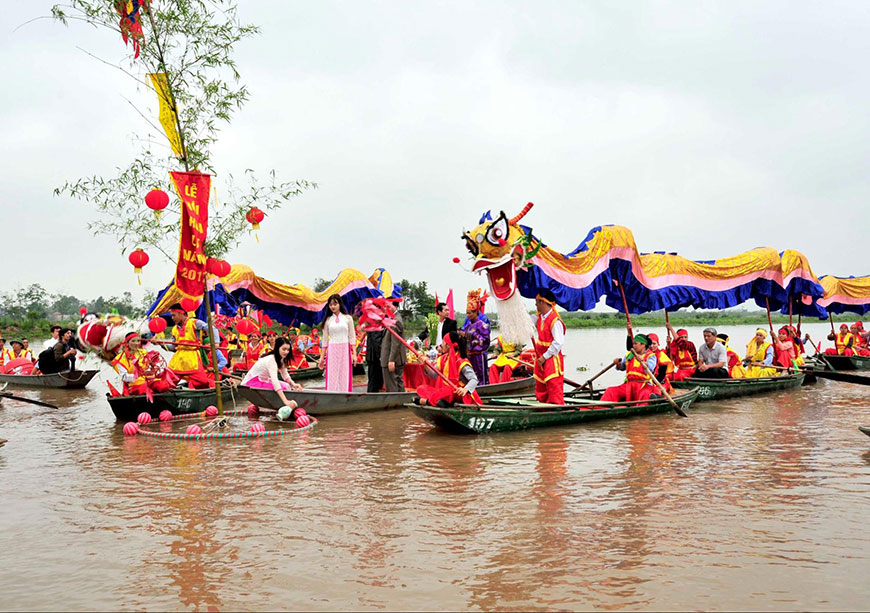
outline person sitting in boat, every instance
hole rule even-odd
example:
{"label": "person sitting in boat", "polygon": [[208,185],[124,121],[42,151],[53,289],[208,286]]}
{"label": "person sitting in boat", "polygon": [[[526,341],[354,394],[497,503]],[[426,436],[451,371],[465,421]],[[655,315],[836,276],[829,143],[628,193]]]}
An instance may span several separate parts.
{"label": "person sitting in boat", "polygon": [[863,330],[863,323],[859,320],[850,326],[850,332],[852,335],[854,340],[853,345],[853,350],[856,355],[864,357],[870,356],[870,346],[868,346],[868,340]]}
{"label": "person sitting in boat", "polygon": [[33,362],[35,360],[32,349],[29,344],[29,340],[26,338],[22,338],[23,347],[24,349],[25,357],[29,359]]}
{"label": "person sitting in boat", "polygon": [[776,376],[779,371],[772,367],[774,360],[774,351],[772,343],[767,341],[767,332],[762,328],[758,328],[755,335],[747,345],[747,351],[744,361],[746,365],[746,378],[767,377]]}
{"label": "person sitting in boat", "polygon": [[535,322],[535,337],[533,343],[536,358],[534,362],[535,396],[538,401],[551,404],[564,404],[564,361],[562,350],[565,341],[566,327],[555,308],[556,300],[552,291],[543,288],[537,295],[535,300],[537,315]]}
{"label": "person sitting in boat", "polygon": [[674,363],[664,350],[659,345],[659,339],[658,335],[654,333],[646,335],[650,341],[650,352],[655,355],[657,362],[657,367],[655,373],[656,377],[663,385],[669,394],[673,391],[671,384],[673,374],[675,370]]}
{"label": "person sitting in boat", "polygon": [[[303,389],[300,384],[294,382],[287,369],[287,358],[290,352],[290,343],[285,337],[277,337],[273,351],[257,360],[248,371],[241,383],[252,388],[265,389],[272,389],[277,393],[284,405],[294,410],[298,404],[285,396],[284,391],[293,390],[297,391]],[[279,372],[284,381],[278,379]]]}
{"label": "person sitting in boat", "polygon": [[[423,361],[423,372],[434,381],[432,385],[424,384],[416,388],[417,397],[413,401],[419,405],[445,407],[452,406],[456,401],[465,404],[483,404],[477,392],[478,378],[467,356],[466,341],[454,330],[445,335],[440,346],[441,354],[434,364],[428,360]],[[437,376],[437,372],[442,373],[454,385],[450,385],[441,378]]]}
{"label": "person sitting in boat", "polygon": [[624,370],[626,374],[625,381],[620,385],[608,387],[600,399],[604,402],[645,401],[658,394],[648,372],[653,373],[657,371],[657,362],[655,354],[649,350],[650,340],[648,336],[641,334],[635,334],[632,339],[632,349],[622,358],[616,358],[612,361],[618,370]]}
{"label": "person sitting in boat", "polygon": [[243,354],[243,359],[233,367],[236,370],[247,371],[263,356],[266,345],[262,340],[258,331],[253,331],[248,336],[246,347]]}
{"label": "person sitting in boat", "polygon": [[745,378],[746,372],[739,354],[730,347],[729,342],[729,336],[724,333],[717,333],[717,340],[725,347],[727,359],[727,369],[730,378]]}
{"label": "person sitting in boat", "polygon": [[723,344],[720,343],[717,337],[717,332],[715,328],[709,327],[704,329],[703,334],[705,342],[698,350],[698,357],[699,357],[697,370],[693,376],[703,378],[728,379],[729,375],[727,367],[728,362],[726,350]]}
{"label": "person sitting in boat", "polygon": [[788,326],[782,326],[777,333],[777,338],[773,341],[774,357],[774,365],[786,368],[795,367],[798,355],[794,342],[792,340]]}
{"label": "person sitting in boat", "polygon": [[274,348],[275,341],[278,335],[276,331],[270,329],[265,336],[265,345],[263,349],[262,355],[270,354]]}
{"label": "person sitting in boat", "polygon": [[692,376],[697,368],[698,360],[697,350],[694,344],[688,339],[688,331],[684,329],[674,330],[670,322],[666,323],[668,334],[668,342],[666,347],[666,351],[668,355],[674,363],[674,372],[672,376],[672,381],[682,381]]}
{"label": "person sitting in boat", "polygon": [[319,329],[316,327],[312,327],[309,337],[310,345],[306,352],[315,357],[319,357],[321,354],[321,342],[322,340],[320,336]]}
{"label": "person sitting in boat", "polygon": [[174,378],[157,377],[148,359],[148,353],[141,346],[142,339],[138,333],[132,331],[126,335],[122,348],[110,364],[121,377],[123,385],[123,392],[124,396],[137,395],[146,395],[149,390],[153,393],[167,392],[174,387]]}
{"label": "person sitting in boat", "polygon": [[170,309],[170,314],[175,325],[172,329],[173,344],[166,345],[167,349],[174,352],[169,364],[169,369],[180,378],[186,380],[190,389],[203,389],[214,386],[214,379],[208,376],[201,358],[200,349],[202,345],[202,333],[208,330],[207,322],[190,317],[180,304],[176,303]]}
{"label": "person sitting in boat", "polygon": [[59,332],[58,342],[52,347],[43,351],[39,356],[37,367],[38,371],[43,374],[50,374],[75,370],[75,363],[76,349],[69,346],[73,336],[73,331],[67,328],[62,328]]}
{"label": "person sitting in boat", "polygon": [[288,339],[288,343],[290,347],[287,358],[287,368],[291,371],[305,369],[311,367],[311,364],[308,362],[304,353],[298,350],[292,340]]}
{"label": "person sitting in boat", "polygon": [[12,340],[10,343],[10,348],[6,350],[5,364],[15,359],[23,359],[27,358],[23,342],[19,340]]}
{"label": "person sitting in boat", "polygon": [[6,339],[0,336],[0,366],[4,366],[6,355],[7,350],[6,345]]}
{"label": "person sitting in boat", "polygon": [[852,356],[854,353],[853,348],[854,342],[854,338],[850,332],[848,324],[841,324],[839,333],[835,335],[833,332],[827,336],[828,340],[832,340],[835,344],[835,348],[830,348],[825,351],[825,355],[837,355]]}
{"label": "person sitting in boat", "polygon": [[512,380],[513,371],[519,366],[519,362],[511,358],[519,353],[517,348],[514,344],[506,342],[500,334],[496,340],[496,349],[498,356],[489,367],[489,379],[490,383],[506,382]]}

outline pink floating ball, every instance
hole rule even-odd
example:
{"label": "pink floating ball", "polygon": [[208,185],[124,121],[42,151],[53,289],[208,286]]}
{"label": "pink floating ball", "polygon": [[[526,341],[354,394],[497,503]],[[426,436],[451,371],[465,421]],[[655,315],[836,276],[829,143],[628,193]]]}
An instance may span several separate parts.
{"label": "pink floating ball", "polygon": [[187,435],[197,435],[202,433],[200,426],[196,424],[192,424],[187,427],[186,432]]}
{"label": "pink floating ball", "polygon": [[208,406],[205,410],[205,415],[208,417],[214,417],[218,414],[218,410],[217,407],[213,406]]}
{"label": "pink floating ball", "polygon": [[126,436],[135,436],[138,434],[139,430],[138,424],[134,422],[128,422],[123,426],[123,431]]}
{"label": "pink floating ball", "polygon": [[251,425],[250,431],[257,434],[266,432],[265,431],[265,427],[263,423],[261,422],[255,422],[255,423]]}
{"label": "pink floating ball", "polygon": [[295,409],[294,410],[294,416],[298,418],[298,417],[307,415],[307,413],[305,409],[300,407]]}
{"label": "pink floating ball", "polygon": [[256,405],[252,404],[250,404],[247,408],[247,415],[250,417],[257,417],[259,414],[259,409]]}
{"label": "pink floating ball", "polygon": [[297,427],[303,428],[311,424],[310,418],[306,413],[297,417],[296,422]]}
{"label": "pink floating ball", "polygon": [[138,424],[143,425],[149,424],[152,420],[151,415],[147,412],[142,412],[138,415],[137,420]]}
{"label": "pink floating ball", "polygon": [[172,419],[172,415],[171,411],[167,410],[163,410],[159,415],[159,420],[165,422],[165,421],[169,421]]}

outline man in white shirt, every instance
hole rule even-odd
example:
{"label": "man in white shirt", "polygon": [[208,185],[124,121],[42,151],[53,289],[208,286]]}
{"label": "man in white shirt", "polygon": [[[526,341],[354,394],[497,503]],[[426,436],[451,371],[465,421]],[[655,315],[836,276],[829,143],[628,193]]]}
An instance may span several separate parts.
{"label": "man in white shirt", "polygon": [[43,345],[43,349],[48,349],[53,347],[58,342],[59,338],[59,333],[62,327],[54,324],[50,329],[50,338],[45,341]]}
{"label": "man in white shirt", "polygon": [[457,330],[457,325],[455,319],[450,319],[447,307],[444,303],[439,302],[435,308],[436,315],[438,316],[439,320],[436,337],[436,346],[440,346],[443,342],[443,338],[451,331]]}

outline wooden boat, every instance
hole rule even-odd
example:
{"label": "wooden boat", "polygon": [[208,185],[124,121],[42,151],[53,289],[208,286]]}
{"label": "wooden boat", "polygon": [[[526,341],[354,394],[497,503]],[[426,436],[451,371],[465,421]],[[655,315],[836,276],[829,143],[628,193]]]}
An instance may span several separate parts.
{"label": "wooden boat", "polygon": [[826,355],[825,355],[823,361],[828,363],[833,370],[866,370],[870,369],[870,357],[862,356]]}
{"label": "wooden boat", "polygon": [[[598,399],[602,392],[595,393],[593,398],[585,399],[566,397],[564,405],[540,403],[531,398],[501,398],[491,399],[482,407],[464,405],[447,408],[427,407],[409,404],[416,415],[436,426],[449,432],[463,434],[480,434],[521,430],[543,427],[561,426],[613,418],[622,418],[674,411],[667,399],[659,398],[648,401],[616,402],[603,402]],[[671,397],[685,412],[698,397],[698,389],[691,389],[676,393]]]}
{"label": "wooden boat", "polygon": [[[310,367],[303,369],[299,369],[288,371],[291,377],[294,381],[298,381],[314,379],[319,377],[323,377],[324,370],[316,367]],[[244,377],[248,370],[239,370],[235,370],[233,374]]]}
{"label": "wooden boat", "polygon": [[[139,414],[143,412],[149,413],[153,419],[157,419],[163,410],[168,410],[174,415],[204,411],[209,405],[216,405],[217,395],[215,389],[199,390],[177,389],[172,391],[153,395],[153,402],[149,402],[145,395],[127,396],[112,396],[107,393],[107,399],[112,410],[118,420],[123,421],[136,421]],[[225,407],[234,406],[238,395],[234,389],[228,385],[223,387],[222,398]]]}
{"label": "wooden boat", "polygon": [[4,382],[19,386],[57,388],[66,388],[73,389],[86,387],[99,371],[97,370],[77,370],[50,374],[28,375],[20,375],[0,374],[0,382]]}
{"label": "wooden boat", "polygon": [[673,382],[673,388],[682,389],[698,388],[698,402],[739,397],[799,387],[804,381],[805,373],[799,373],[770,377],[765,377],[734,379],[710,379],[691,377],[683,381]]}
{"label": "wooden boat", "polygon": [[870,436],[870,427],[863,426],[859,426],[859,429],[860,431],[868,436]]}
{"label": "wooden boat", "polygon": [[[411,402],[416,395],[414,391],[402,392],[394,392],[368,393],[364,391],[338,392],[308,388],[301,391],[284,391],[285,396],[295,401],[310,414],[317,416],[396,408]],[[534,379],[530,377],[501,383],[480,386],[476,389],[481,397],[488,397],[530,393],[534,388]],[[274,390],[238,386],[238,394],[257,406],[273,409],[281,408],[283,404]]]}

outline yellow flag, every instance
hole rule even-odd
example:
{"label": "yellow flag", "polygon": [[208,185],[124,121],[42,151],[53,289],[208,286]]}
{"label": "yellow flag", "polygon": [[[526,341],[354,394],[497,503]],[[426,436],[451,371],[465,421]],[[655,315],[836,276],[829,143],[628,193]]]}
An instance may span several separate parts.
{"label": "yellow flag", "polygon": [[160,109],[159,114],[159,120],[171,144],[173,151],[177,157],[184,157],[184,153],[180,136],[177,129],[177,121],[172,98],[168,85],[167,77],[165,73],[148,73],[158,97]]}

